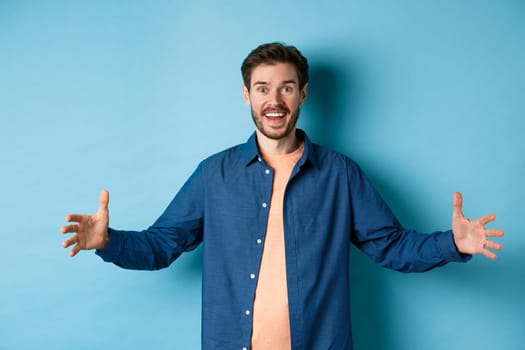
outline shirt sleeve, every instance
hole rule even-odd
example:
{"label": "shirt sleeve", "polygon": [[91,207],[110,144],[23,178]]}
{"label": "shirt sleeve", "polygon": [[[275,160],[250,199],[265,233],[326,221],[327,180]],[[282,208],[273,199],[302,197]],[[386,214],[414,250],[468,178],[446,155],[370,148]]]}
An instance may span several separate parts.
{"label": "shirt sleeve", "polygon": [[203,169],[202,163],[183,186],[168,206],[164,212],[155,222],[152,226],[142,231],[128,231],[109,228],[109,240],[105,250],[96,252],[104,261],[114,263],[122,268],[142,270],[154,270],[163,268],[168,266],[184,252],[193,250],[202,242],[203,230],[204,202]]}
{"label": "shirt sleeve", "polygon": [[395,217],[390,209],[369,181],[358,165],[349,160],[347,164],[348,177],[350,187],[352,228],[351,237],[352,243],[360,249],[374,261],[383,267],[403,272],[423,272],[450,262],[461,262],[468,261],[472,256],[458,253],[453,238],[452,231],[442,231],[426,234],[404,229]]}

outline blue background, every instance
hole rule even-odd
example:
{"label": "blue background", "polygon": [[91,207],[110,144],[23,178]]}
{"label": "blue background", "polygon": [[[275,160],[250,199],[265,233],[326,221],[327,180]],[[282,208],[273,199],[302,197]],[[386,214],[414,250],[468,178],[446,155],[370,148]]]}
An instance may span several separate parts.
{"label": "blue background", "polygon": [[240,61],[259,43],[278,40],[296,45],[308,57],[311,67],[310,94],[299,122],[313,140],[339,150],[360,163],[404,225],[425,232],[450,228],[452,192],[463,191],[465,215],[475,218],[493,211],[499,218],[491,227],[505,228],[504,249],[495,262],[479,256],[467,264],[453,264],[425,274],[402,274],[378,268],[354,248],[352,264],[352,311],[356,350],[482,349],[522,349],[525,339],[525,296],[523,207],[525,167],[525,3],[519,0],[465,1],[259,1],[0,1],[0,162],[1,166],[0,349],[199,349],[200,341],[201,250],[183,256],[169,268],[158,272],[126,271],[104,263],[91,252],[82,252],[72,260],[61,247],[59,228],[68,212],[92,213],[97,209],[99,190],[109,188],[112,227],[141,230],[155,220],[202,158],[247,139],[254,127],[241,95]]}

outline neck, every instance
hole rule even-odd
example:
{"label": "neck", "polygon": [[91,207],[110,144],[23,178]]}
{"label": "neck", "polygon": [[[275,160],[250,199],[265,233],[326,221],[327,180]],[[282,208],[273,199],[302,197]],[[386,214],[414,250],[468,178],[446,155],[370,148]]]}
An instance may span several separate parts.
{"label": "neck", "polygon": [[280,139],[273,139],[269,138],[264,135],[256,128],[257,143],[262,152],[273,154],[285,154],[290,153],[294,151],[299,147],[301,142],[296,135],[295,129],[286,136]]}

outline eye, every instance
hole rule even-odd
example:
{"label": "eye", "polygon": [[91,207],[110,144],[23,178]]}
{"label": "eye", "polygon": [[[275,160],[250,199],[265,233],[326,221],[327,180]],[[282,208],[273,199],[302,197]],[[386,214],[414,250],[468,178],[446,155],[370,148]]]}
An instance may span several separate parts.
{"label": "eye", "polygon": [[257,92],[260,93],[264,94],[268,92],[268,88],[265,86],[258,86],[256,89]]}
{"label": "eye", "polygon": [[293,87],[289,86],[285,86],[281,88],[281,93],[285,94],[289,94],[293,92]]}

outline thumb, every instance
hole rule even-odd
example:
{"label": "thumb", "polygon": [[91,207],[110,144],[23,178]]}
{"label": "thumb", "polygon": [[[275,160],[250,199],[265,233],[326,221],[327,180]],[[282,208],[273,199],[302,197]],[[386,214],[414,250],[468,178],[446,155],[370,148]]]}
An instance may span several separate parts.
{"label": "thumb", "polygon": [[109,191],[107,190],[102,190],[100,193],[100,210],[108,210],[109,196]]}
{"label": "thumb", "polygon": [[453,216],[456,217],[463,217],[462,204],[462,194],[459,192],[455,192],[453,196],[453,209],[454,207]]}

